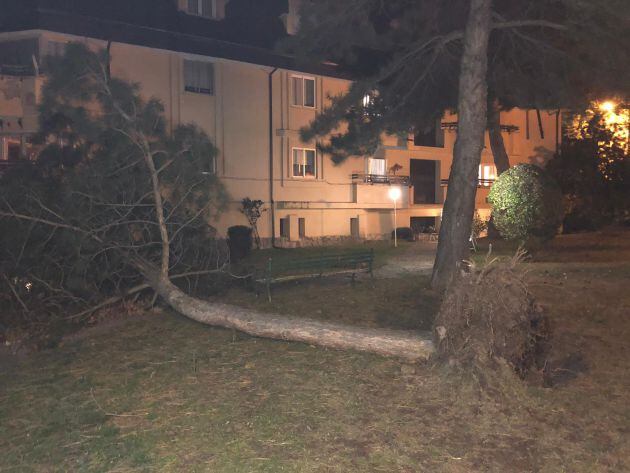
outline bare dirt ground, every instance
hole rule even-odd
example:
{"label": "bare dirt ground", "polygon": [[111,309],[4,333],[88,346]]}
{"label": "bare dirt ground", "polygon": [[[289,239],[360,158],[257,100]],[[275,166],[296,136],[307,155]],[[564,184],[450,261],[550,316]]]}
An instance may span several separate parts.
{"label": "bare dirt ground", "polygon": [[[157,313],[81,337],[58,348],[26,357],[0,368],[0,471],[147,472],[423,472],[467,473],[484,472],[598,473],[630,472],[630,232],[615,230],[602,233],[562,236],[534,255],[529,265],[531,290],[546,308],[555,331],[549,361],[554,371],[553,386],[514,385],[509,396],[493,398],[433,365],[404,366],[395,360],[351,352],[328,351],[300,344],[262,340],[199,325],[166,313]],[[414,298],[420,298],[426,278],[421,276],[377,280],[352,288],[350,284],[304,284],[278,291],[277,301],[296,299],[292,308],[303,306],[302,316],[325,310],[324,317],[343,317],[343,307],[359,324],[363,309],[371,317],[391,309],[383,321],[395,320],[397,300],[407,306],[406,318],[413,312]],[[393,298],[373,313],[370,308],[389,293]]]}

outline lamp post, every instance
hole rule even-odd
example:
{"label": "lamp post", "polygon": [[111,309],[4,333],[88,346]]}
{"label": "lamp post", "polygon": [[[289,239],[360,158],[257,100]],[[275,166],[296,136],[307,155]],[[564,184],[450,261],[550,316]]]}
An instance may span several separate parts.
{"label": "lamp post", "polygon": [[399,187],[393,186],[395,187],[390,187],[389,192],[389,198],[393,201],[394,205],[394,237],[395,247],[397,247],[397,201],[401,196],[402,193]]}

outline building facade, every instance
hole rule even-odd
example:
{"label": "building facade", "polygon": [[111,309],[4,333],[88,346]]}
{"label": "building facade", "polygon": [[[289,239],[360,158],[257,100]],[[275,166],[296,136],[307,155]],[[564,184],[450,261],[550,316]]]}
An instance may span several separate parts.
{"label": "building facade", "polygon": [[[112,75],[141,84],[143,96],[161,99],[170,126],[194,122],[210,136],[219,150],[215,171],[227,188],[231,200],[227,211],[211,224],[224,236],[229,226],[247,224],[239,209],[242,198],[261,199],[267,209],[258,225],[262,239],[290,245],[304,244],[342,237],[373,239],[389,235],[394,227],[394,204],[397,208],[396,226],[428,230],[438,227],[446,193],[458,117],[446,114],[431,132],[408,137],[384,136],[382,145],[373,156],[350,158],[338,166],[318,151],[316,142],[302,142],[298,132],[327,107],[330,97],[344,92],[351,82],[329,66],[307,70],[294,67],[292,59],[253,45],[176,31],[63,12],[40,10],[32,23],[16,27],[4,26],[0,38],[0,164],[9,165],[12,160],[31,157],[29,138],[37,129],[37,105],[45,73],[45,57],[63,53],[66,43],[79,40],[95,48],[110,47]],[[512,164],[524,162],[542,164],[555,151],[559,137],[559,115],[554,112],[515,109],[501,114],[506,146]],[[224,21],[226,0],[176,0],[184,22],[191,15],[213,24]],[[488,215],[487,193],[496,174],[488,142],[482,156],[477,206],[481,215]],[[293,11],[298,2],[292,1],[281,20],[292,30],[299,22]],[[399,186],[403,194],[395,204],[389,197],[390,186]]]}

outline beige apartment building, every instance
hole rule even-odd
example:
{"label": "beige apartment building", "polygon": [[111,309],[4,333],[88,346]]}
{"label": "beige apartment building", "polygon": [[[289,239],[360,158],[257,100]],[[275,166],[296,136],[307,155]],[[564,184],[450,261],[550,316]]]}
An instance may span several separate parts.
{"label": "beige apartment building", "polygon": [[[396,226],[418,228],[438,227],[446,193],[458,118],[447,113],[431,133],[406,137],[386,136],[374,156],[354,157],[337,166],[317,149],[317,142],[302,142],[298,132],[327,107],[330,97],[344,92],[351,83],[329,66],[308,70],[296,69],[292,59],[262,48],[223,40],[59,12],[42,13],[31,27],[5,28],[0,34],[0,164],[9,165],[11,161],[29,155],[29,136],[36,132],[38,96],[45,77],[45,56],[62,54],[66,43],[79,40],[95,48],[110,47],[112,75],[141,84],[143,95],[161,99],[170,126],[194,122],[210,136],[220,151],[214,169],[225,185],[231,200],[228,210],[212,223],[223,236],[229,226],[247,224],[239,209],[243,197],[264,200],[266,210],[258,225],[262,239],[288,245],[304,244],[341,237],[373,239],[387,237],[394,228],[394,204],[397,210]],[[559,137],[559,115],[554,112],[515,109],[500,116],[511,164],[525,162],[543,164],[556,149]],[[209,17],[208,22],[220,22],[225,13],[225,0],[178,0],[182,15]],[[489,213],[487,194],[496,173],[488,143],[482,157],[477,205],[482,216]],[[282,19],[291,30],[298,20],[291,9]],[[395,204],[388,195],[392,185],[401,188],[401,198]]]}

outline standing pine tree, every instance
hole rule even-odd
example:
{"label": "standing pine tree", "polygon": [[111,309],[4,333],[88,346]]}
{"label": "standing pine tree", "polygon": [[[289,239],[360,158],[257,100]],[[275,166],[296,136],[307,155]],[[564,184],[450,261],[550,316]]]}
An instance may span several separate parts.
{"label": "standing pine tree", "polygon": [[[337,162],[351,156],[372,154],[379,145],[381,133],[404,134],[429,126],[449,108],[459,113],[459,135],[466,135],[465,102],[473,101],[491,135],[491,143],[498,169],[504,171],[509,165],[501,137],[497,112],[517,106],[525,108],[556,108],[581,101],[604,90],[624,90],[630,46],[623,39],[628,17],[623,0],[578,2],[572,0],[546,1],[492,1],[488,6],[462,0],[423,0],[412,2],[404,0],[319,0],[303,3],[300,30],[291,47],[307,60],[328,60],[336,63],[356,79],[347,93],[333,98],[332,105],[301,134],[305,140],[332,135],[322,147]],[[444,215],[447,225],[443,224],[433,281],[434,286],[444,288],[461,260],[467,255],[477,176],[471,170],[477,158],[479,137],[460,139],[456,150]],[[490,9],[487,25],[488,45],[473,52],[467,33],[477,6]],[[462,84],[462,76],[471,73],[465,67],[478,67],[486,71],[482,77],[477,75],[472,84]],[[366,94],[372,97],[366,108],[361,105]],[[467,160],[462,174],[462,159]],[[464,59],[466,50],[473,55]],[[475,95],[461,96],[464,91]]]}

